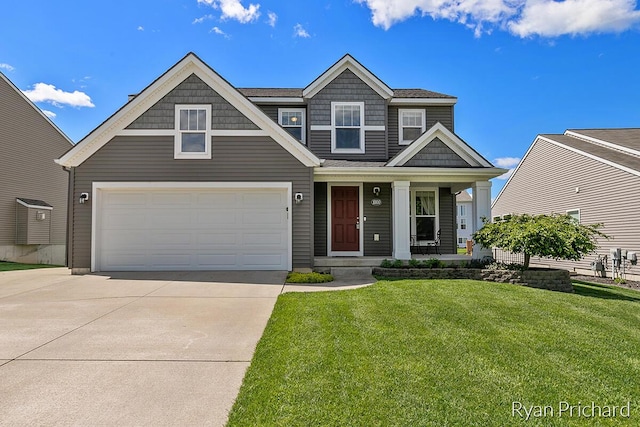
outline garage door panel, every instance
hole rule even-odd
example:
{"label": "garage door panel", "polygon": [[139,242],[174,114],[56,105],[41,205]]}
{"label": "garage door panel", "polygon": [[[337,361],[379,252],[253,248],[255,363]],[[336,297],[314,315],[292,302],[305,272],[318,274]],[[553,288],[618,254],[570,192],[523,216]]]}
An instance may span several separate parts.
{"label": "garage door panel", "polygon": [[210,270],[233,269],[287,269],[289,257],[289,228],[287,215],[288,193],[286,189],[185,189],[132,191],[128,190],[102,190],[100,198],[101,210],[98,214],[97,268],[106,271],[129,270]]}

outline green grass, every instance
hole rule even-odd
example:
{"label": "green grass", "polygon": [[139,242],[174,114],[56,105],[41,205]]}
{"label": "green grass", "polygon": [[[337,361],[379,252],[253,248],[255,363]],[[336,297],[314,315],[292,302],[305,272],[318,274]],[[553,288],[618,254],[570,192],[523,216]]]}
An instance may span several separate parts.
{"label": "green grass", "polygon": [[46,268],[61,267],[56,265],[40,264],[26,264],[16,263],[12,262],[0,261],[0,272],[6,271],[23,270],[33,269]]}
{"label": "green grass", "polygon": [[465,255],[467,254],[466,249],[467,248],[457,248],[457,254],[460,255]]}
{"label": "green grass", "polygon": [[[372,286],[351,291],[283,294],[279,298],[230,415],[229,426],[383,426],[640,425],[640,292],[598,285],[575,284],[576,294],[566,294],[510,285],[466,280],[399,280],[379,282]],[[526,405],[558,405],[560,401],[605,405],[622,405],[631,400],[631,418],[551,418],[524,420],[511,415],[514,400]]]}
{"label": "green grass", "polygon": [[329,274],[314,272],[307,273],[295,272],[291,272],[287,275],[286,282],[289,283],[323,283],[330,282],[334,280],[333,275]]}

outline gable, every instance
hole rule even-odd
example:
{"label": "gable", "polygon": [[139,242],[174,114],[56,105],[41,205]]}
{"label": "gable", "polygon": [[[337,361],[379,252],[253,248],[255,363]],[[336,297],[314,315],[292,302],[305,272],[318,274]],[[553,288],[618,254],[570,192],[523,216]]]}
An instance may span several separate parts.
{"label": "gable", "polygon": [[470,164],[457,154],[437,137],[419,151],[408,161],[403,165],[410,167],[472,167],[472,165]]}
{"label": "gable", "polygon": [[[320,166],[320,160],[285,130],[272,120],[267,115],[212,69],[198,58],[195,54],[190,53],[148,86],[137,96],[110,117],[55,162],[67,167],[76,167],[85,161],[115,137],[119,135],[139,135],[152,134],[146,129],[127,129],[132,123],[149,111],[148,119],[153,118],[152,108],[190,76],[195,75],[204,83],[257,127],[257,130],[249,129],[235,130],[231,129],[211,130],[213,134],[219,136],[243,134],[249,136],[268,136],[272,139],[307,167]],[[171,129],[158,129],[154,131],[156,135],[170,135]]]}
{"label": "gable", "polygon": [[310,122],[311,125],[331,125],[331,101],[350,102],[365,102],[365,124],[370,125],[385,126],[385,119],[386,101],[375,91],[350,70],[345,70],[309,100]]}
{"label": "gable", "polygon": [[213,129],[254,130],[259,130],[257,126],[224,98],[204,82],[196,74],[192,74],[130,124],[126,129],[173,129],[175,122],[175,104],[212,104],[211,124]]}

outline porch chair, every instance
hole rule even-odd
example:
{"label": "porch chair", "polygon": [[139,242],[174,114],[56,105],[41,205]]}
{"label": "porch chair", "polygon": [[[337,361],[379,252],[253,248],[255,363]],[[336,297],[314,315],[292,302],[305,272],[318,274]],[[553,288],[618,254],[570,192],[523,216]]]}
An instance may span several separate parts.
{"label": "porch chair", "polygon": [[440,240],[441,232],[439,229],[436,234],[436,239],[432,242],[428,242],[426,243],[427,253],[429,253],[429,248],[434,247],[438,255],[439,254],[440,256]]}
{"label": "porch chair", "polygon": [[420,254],[424,255],[425,253],[426,246],[423,245],[419,239],[418,241],[417,235],[411,235],[410,238],[410,253],[415,254]]}

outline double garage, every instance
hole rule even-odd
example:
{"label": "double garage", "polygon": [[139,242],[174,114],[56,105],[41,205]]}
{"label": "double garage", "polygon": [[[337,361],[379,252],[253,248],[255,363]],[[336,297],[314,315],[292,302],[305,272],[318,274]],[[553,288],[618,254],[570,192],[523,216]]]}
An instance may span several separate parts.
{"label": "double garage", "polygon": [[95,183],[93,188],[91,271],[222,270],[291,270],[292,263],[291,183]]}

